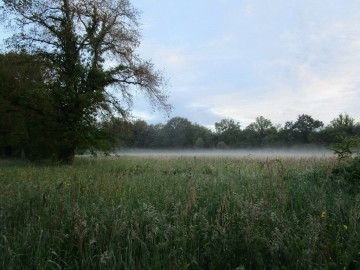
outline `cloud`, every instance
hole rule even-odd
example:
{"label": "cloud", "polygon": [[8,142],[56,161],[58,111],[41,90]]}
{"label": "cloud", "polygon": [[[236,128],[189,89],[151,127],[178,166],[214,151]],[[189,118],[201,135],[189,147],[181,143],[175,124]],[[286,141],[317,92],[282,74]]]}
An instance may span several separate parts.
{"label": "cloud", "polygon": [[235,90],[208,96],[201,101],[193,102],[192,105],[195,108],[201,108],[209,112],[222,118],[232,118],[240,121],[243,125],[247,125],[256,119],[256,117],[262,115],[270,119],[279,124],[284,124],[286,121],[295,120],[298,115],[304,113],[309,114],[323,121],[328,122],[347,109],[351,103],[356,104],[360,104],[360,82],[356,79],[355,74],[346,71],[330,78],[326,76],[322,77],[313,73],[304,66],[300,66],[297,73],[299,85],[283,85],[277,84],[277,88],[260,91],[256,94],[248,91]]}
{"label": "cloud", "polygon": [[152,122],[158,118],[158,115],[149,112],[145,110],[144,111],[138,110],[133,110],[132,113],[132,117],[136,119],[139,119],[144,120],[150,123],[151,122]]}
{"label": "cloud", "polygon": [[249,3],[247,3],[246,5],[245,3],[244,10],[243,8],[244,13],[246,16],[250,16],[254,15],[255,8],[253,4]]}
{"label": "cloud", "polygon": [[203,49],[208,50],[215,50],[222,49],[225,47],[229,46],[234,43],[235,39],[235,35],[234,34],[224,33],[223,35],[219,36],[213,38],[208,40],[202,44],[199,45],[199,49],[204,53]]}
{"label": "cloud", "polygon": [[[205,26],[207,20],[216,21],[221,27],[215,31],[204,28],[204,32],[196,32],[197,36],[187,35],[185,39],[174,29],[169,43],[166,36],[162,41],[145,41],[146,53],[164,68],[170,76],[171,101],[175,108],[172,116],[182,116],[204,125],[210,125],[223,118],[233,118],[241,122],[243,126],[255,120],[257,116],[262,115],[280,124],[290,120],[295,120],[298,114],[307,113],[327,123],[343,111],[354,117],[359,117],[360,90],[360,32],[358,11],[360,7],[360,2],[351,1],[346,5],[341,5],[335,0],[330,0],[326,5],[320,1],[291,2],[280,0],[273,3],[256,0],[241,2],[221,0],[223,10],[218,10],[219,17],[206,17],[206,14],[198,13],[199,19],[204,20]],[[175,43],[173,36],[177,38]]]}
{"label": "cloud", "polygon": [[171,48],[167,47],[169,48],[162,48],[155,53],[157,57],[155,58],[157,59],[167,67],[173,70],[176,70],[183,69],[189,65],[190,65],[191,59],[182,48]]}

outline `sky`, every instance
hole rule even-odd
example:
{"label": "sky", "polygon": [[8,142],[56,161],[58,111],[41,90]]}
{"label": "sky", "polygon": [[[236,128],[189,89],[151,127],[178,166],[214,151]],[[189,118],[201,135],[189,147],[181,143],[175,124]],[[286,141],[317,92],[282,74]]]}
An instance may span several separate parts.
{"label": "sky", "polygon": [[[152,124],[163,123],[176,116],[184,117],[193,122],[213,129],[215,123],[223,119],[233,119],[239,122],[242,128],[255,121],[256,117],[263,116],[271,120],[274,125],[283,125],[287,121],[295,121],[298,115],[307,114],[327,124],[341,113],[347,113],[360,123],[360,0],[151,0],[131,0],[132,5],[141,12],[140,18],[142,39],[137,52],[142,59],[152,61],[168,80],[167,92],[173,109],[169,115],[160,110],[154,110],[141,93],[135,93],[135,100],[132,111],[134,118],[142,119]],[[1,29],[1,38],[8,34]]]}
{"label": "sky", "polygon": [[295,121],[298,115],[307,114],[327,124],[341,113],[347,113],[360,122],[360,1],[355,0],[188,0],[132,0],[133,5],[141,12],[142,42],[137,52],[144,59],[150,59],[169,81],[167,89],[173,110],[169,116],[161,111],[154,111],[141,94],[137,95],[133,109],[133,115],[150,123],[165,123],[169,118],[176,116],[184,117],[195,123],[211,128],[222,119],[229,118],[237,120],[243,128],[261,115],[271,120],[275,124],[283,125],[287,121]]}

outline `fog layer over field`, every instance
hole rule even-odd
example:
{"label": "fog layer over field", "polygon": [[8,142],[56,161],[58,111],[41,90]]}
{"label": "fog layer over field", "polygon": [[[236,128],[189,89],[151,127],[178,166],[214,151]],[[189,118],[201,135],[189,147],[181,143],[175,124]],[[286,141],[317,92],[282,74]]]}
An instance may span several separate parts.
{"label": "fog layer over field", "polygon": [[165,150],[137,149],[123,149],[116,152],[115,155],[120,156],[150,157],[270,157],[274,158],[279,157],[329,157],[333,156],[333,152],[329,149],[316,147],[308,147],[306,148],[287,148],[255,149],[237,149],[229,150],[209,149],[210,150],[199,149],[170,150],[170,149]]}

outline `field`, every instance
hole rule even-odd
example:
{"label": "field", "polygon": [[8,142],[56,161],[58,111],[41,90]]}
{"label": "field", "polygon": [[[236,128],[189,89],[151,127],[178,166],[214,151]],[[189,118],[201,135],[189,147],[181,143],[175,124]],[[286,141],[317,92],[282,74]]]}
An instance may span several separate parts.
{"label": "field", "polygon": [[360,194],[353,191],[331,173],[337,161],[330,157],[298,158],[228,158],[182,157],[164,158],[113,157],[109,158],[78,158],[73,166],[61,166],[14,161],[0,161],[0,269],[266,269],[360,269]]}

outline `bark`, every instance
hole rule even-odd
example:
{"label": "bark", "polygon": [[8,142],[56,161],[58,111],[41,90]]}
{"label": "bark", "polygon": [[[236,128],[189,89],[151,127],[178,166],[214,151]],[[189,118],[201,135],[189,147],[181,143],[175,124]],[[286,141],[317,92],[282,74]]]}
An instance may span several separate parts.
{"label": "bark", "polygon": [[74,163],[75,157],[75,147],[65,147],[60,150],[58,158],[61,163],[72,165]]}

